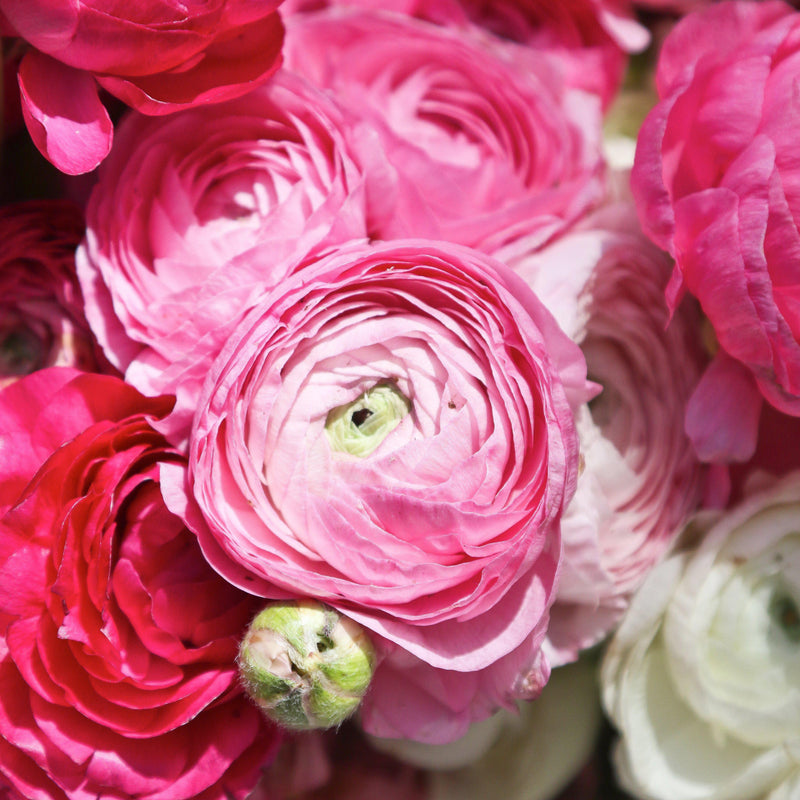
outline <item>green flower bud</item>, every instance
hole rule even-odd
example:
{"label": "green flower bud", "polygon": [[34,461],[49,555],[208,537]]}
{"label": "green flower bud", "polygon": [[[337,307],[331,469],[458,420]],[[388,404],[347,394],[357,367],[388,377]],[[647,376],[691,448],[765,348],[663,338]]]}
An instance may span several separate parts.
{"label": "green flower bud", "polygon": [[325,428],[332,450],[364,458],[371,454],[398,425],[411,409],[410,401],[391,383],[379,383],[359,396],[355,401],[332,409],[327,415]]}
{"label": "green flower bud", "polygon": [[356,710],[370,683],[375,665],[375,653],[369,638],[358,624],[317,601],[303,600],[271,603],[255,617],[241,643],[238,662],[240,674],[247,692],[273,721],[294,731],[333,727],[341,723]]}

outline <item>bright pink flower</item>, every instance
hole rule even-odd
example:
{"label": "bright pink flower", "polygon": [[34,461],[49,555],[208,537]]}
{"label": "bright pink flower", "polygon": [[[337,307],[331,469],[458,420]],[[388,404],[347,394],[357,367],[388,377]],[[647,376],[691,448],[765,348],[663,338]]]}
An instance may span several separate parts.
{"label": "bright pink flower", "polygon": [[33,48],[20,63],[19,78],[25,118],[33,140],[45,156],[66,173],[75,174],[90,171],[107,155],[113,133],[112,123],[97,93],[101,87],[131,106],[147,114],[163,114],[191,106],[225,100],[242,95],[269,77],[279,65],[283,28],[276,10],[281,0],[194,0],[188,3],[175,0],[151,0],[126,4],[109,0],[0,0],[0,26],[29,41]]}
{"label": "bright pink flower", "polygon": [[488,256],[454,245],[416,240],[345,248],[285,280],[243,321],[215,362],[200,394],[179,392],[179,401],[195,409],[188,477],[167,465],[162,482],[169,506],[186,516],[211,564],[234,584],[261,595],[311,595],[332,605],[374,632],[383,658],[364,703],[363,722],[371,733],[440,741],[460,736],[470,722],[517,696],[535,695],[549,672],[538,651],[544,637],[560,556],[559,519],[577,480],[577,447],[572,412],[590,394],[581,353],[519,279]]}
{"label": "bright pink flower", "polygon": [[785,413],[800,415],[800,316],[797,302],[800,279],[800,237],[797,226],[800,215],[800,144],[789,121],[797,102],[796,86],[800,73],[800,16],[783,2],[722,2],[682,19],[665,42],[656,79],[661,100],[641,128],[632,180],[643,227],[651,238],[675,257],[676,269],[667,295],[674,309],[684,289],[698,297],[721,348],[700,383],[687,412],[687,429],[699,454],[706,460],[746,460],[754,451],[761,397]]}
{"label": "bright pink flower", "polygon": [[270,760],[278,738],[238,688],[235,663],[237,641],[252,612],[252,599],[225,583],[206,564],[194,538],[164,506],[158,483],[159,464],[178,460],[146,420],[166,414],[172,402],[164,398],[147,400],[116,378],[53,368],[35,373],[6,388],[0,395],[0,514],[0,612],[5,636],[0,641],[0,773],[26,797],[173,800],[243,798],[254,785],[261,766]]}
{"label": "bright pink flower", "polygon": [[365,176],[354,159],[346,137],[346,121],[338,106],[302,79],[281,70],[266,86],[224,105],[192,109],[172,117],[155,119],[131,114],[120,127],[114,149],[102,167],[88,206],[86,240],[78,254],[78,269],[87,304],[87,316],[110,360],[137,386],[152,395],[175,388],[161,381],[162,372],[207,337],[212,354],[223,346],[225,330],[249,304],[303,260],[341,241],[367,238],[373,228],[380,228],[380,212],[367,219]]}
{"label": "bright pink flower", "polygon": [[670,319],[663,293],[671,271],[671,260],[643,236],[637,224],[634,206],[626,202],[605,207],[517,268],[569,334],[582,346],[590,377],[604,389],[579,415],[577,424],[584,464],[575,495],[562,520],[563,569],[548,635],[558,663],[576,658],[580,650],[604,638],[626,610],[631,595],[673,542],[675,536],[702,499],[705,476],[684,432],[685,407],[708,359],[701,345],[700,315],[695,303],[683,305]]}
{"label": "bright pink flower", "polygon": [[451,28],[400,15],[354,10],[331,9],[325,12],[297,15],[287,18],[286,65],[326,89],[361,119],[359,141],[371,143],[377,134],[384,148],[377,162],[365,154],[365,166],[373,175],[390,174],[399,180],[393,226],[382,231],[383,238],[419,236],[457,242],[490,252],[511,238],[540,237],[580,214],[598,196],[602,167],[599,150],[600,110],[598,99],[569,87],[556,64],[542,51],[509,52],[496,38],[475,27]]}
{"label": "bright pink flower", "polygon": [[75,272],[75,251],[84,233],[83,217],[78,208],[65,202],[36,201],[0,207],[0,388],[24,375],[47,366],[69,366],[90,370],[97,369],[102,359],[84,317],[83,301]]}

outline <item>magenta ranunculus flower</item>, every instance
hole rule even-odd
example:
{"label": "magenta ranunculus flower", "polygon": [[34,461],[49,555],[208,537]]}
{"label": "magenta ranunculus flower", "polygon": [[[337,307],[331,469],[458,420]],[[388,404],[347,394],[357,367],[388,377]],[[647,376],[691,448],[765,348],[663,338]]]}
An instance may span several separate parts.
{"label": "magenta ranunculus flower", "polygon": [[255,786],[261,767],[270,761],[280,738],[239,690],[235,662],[238,640],[253,611],[252,598],[226,583],[206,565],[194,536],[165,508],[159,487],[159,465],[179,459],[147,422],[170,411],[169,398],[146,399],[117,378],[49,368],[22,379],[0,393],[0,643],[0,774],[25,797],[79,800],[100,797],[122,800],[227,800],[244,797]]}
{"label": "magenta ranunculus flower", "polygon": [[103,165],[88,205],[86,239],[78,254],[78,270],[87,304],[87,316],[110,360],[136,385],[151,395],[173,390],[161,373],[207,337],[211,353],[221,348],[226,327],[256,298],[309,256],[349,239],[366,239],[374,228],[381,229],[381,210],[367,216],[364,174],[354,159],[347,137],[345,115],[332,100],[297,76],[281,71],[264,87],[229,103],[157,119],[131,114],[120,127],[112,154]]}
{"label": "magenta ranunculus flower", "polygon": [[166,464],[162,483],[169,506],[186,516],[211,564],[235,585],[259,595],[309,595],[328,603],[372,631],[382,658],[363,706],[362,722],[371,733],[439,742],[461,736],[469,723],[517,697],[535,695],[550,671],[539,653],[555,588],[560,552],[559,518],[574,489],[579,464],[572,410],[591,395],[582,355],[526,286],[501,264],[478,252],[450,244],[412,240],[381,245],[346,247],[282,282],[239,326],[212,367],[199,396],[179,391],[179,402],[195,407],[188,475]]}
{"label": "magenta ranunculus flower", "polygon": [[75,272],[75,251],[84,233],[83,216],[78,208],[66,202],[52,201],[33,201],[0,207],[0,379],[0,388],[21,376],[48,366],[68,366],[95,371],[103,360],[84,316],[83,301]]}
{"label": "magenta ranunculus flower", "polygon": [[286,65],[327,90],[361,120],[358,142],[371,144],[377,133],[384,152],[364,154],[365,165],[372,175],[390,174],[398,179],[393,226],[382,231],[383,238],[422,237],[456,242],[490,252],[511,239],[542,239],[596,201],[601,189],[602,165],[599,152],[600,104],[596,97],[570,87],[555,62],[543,51],[527,50],[525,58],[476,27],[451,28],[400,15],[336,8],[321,12],[287,17]]}
{"label": "magenta ranunculus flower", "polygon": [[193,0],[187,3],[174,0],[151,0],[126,3],[103,0],[0,0],[0,29],[6,35],[18,35],[33,46],[20,63],[19,78],[25,120],[35,144],[48,159],[64,172],[75,174],[90,171],[107,155],[113,135],[112,123],[97,93],[101,87],[128,104],[146,114],[165,114],[191,106],[217,102],[245,94],[273,73],[280,62],[283,28],[277,9],[281,0]]}
{"label": "magenta ranunculus flower", "polygon": [[697,296],[718,340],[719,352],[698,386],[687,413],[687,429],[700,455],[707,460],[746,460],[754,451],[761,397],[786,414],[800,415],[800,318],[798,300],[800,237],[797,226],[800,215],[800,144],[790,121],[797,102],[796,87],[800,74],[800,15],[784,2],[723,2],[686,17],[677,25],[664,44],[656,78],[661,100],[642,126],[631,180],[643,226],[653,240],[673,255],[677,265],[667,294],[673,309],[685,290]]}

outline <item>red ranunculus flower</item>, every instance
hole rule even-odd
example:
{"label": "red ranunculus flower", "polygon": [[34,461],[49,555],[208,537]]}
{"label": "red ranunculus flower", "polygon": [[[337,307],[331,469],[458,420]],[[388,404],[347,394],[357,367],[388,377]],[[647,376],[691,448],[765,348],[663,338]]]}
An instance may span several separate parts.
{"label": "red ranunculus flower", "polygon": [[191,106],[238,97],[269,77],[279,64],[284,29],[276,10],[281,0],[133,0],[128,4],[111,0],[0,0],[0,31],[20,36],[34,47],[20,63],[19,78],[25,119],[35,144],[62,171],[72,174],[90,171],[108,154],[113,134],[112,123],[98,95],[99,86],[145,114],[163,114]]}
{"label": "red ranunculus flower", "polygon": [[75,272],[75,250],[83,235],[84,223],[80,209],[66,202],[35,201],[9,205],[0,209],[0,346],[0,388],[21,376],[48,366],[68,366],[91,370],[99,366],[98,359],[104,362],[84,317],[82,297]]}
{"label": "red ranunculus flower", "polygon": [[261,766],[271,759],[278,737],[238,688],[235,663],[238,638],[253,609],[249,597],[224,582],[206,565],[194,538],[163,505],[158,480],[159,464],[177,458],[146,420],[167,413],[171,402],[167,398],[146,399],[117,378],[53,368],[35,373],[6,388],[0,396],[0,614],[4,634],[0,642],[0,772],[24,797],[81,800],[100,797],[118,800],[226,800],[243,797],[254,787]]}

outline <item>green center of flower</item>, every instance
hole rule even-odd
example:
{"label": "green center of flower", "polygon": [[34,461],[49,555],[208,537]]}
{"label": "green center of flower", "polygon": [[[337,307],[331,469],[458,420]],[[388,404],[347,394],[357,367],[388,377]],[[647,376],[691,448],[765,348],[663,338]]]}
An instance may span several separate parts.
{"label": "green center of flower", "polygon": [[800,611],[793,597],[783,591],[776,591],[771,598],[769,609],[770,616],[783,633],[787,640],[793,644],[800,644]]}
{"label": "green center of flower", "polygon": [[392,383],[379,383],[359,396],[355,401],[332,409],[327,415],[325,429],[332,450],[363,458],[371,454],[401,422],[411,409],[411,402]]}

